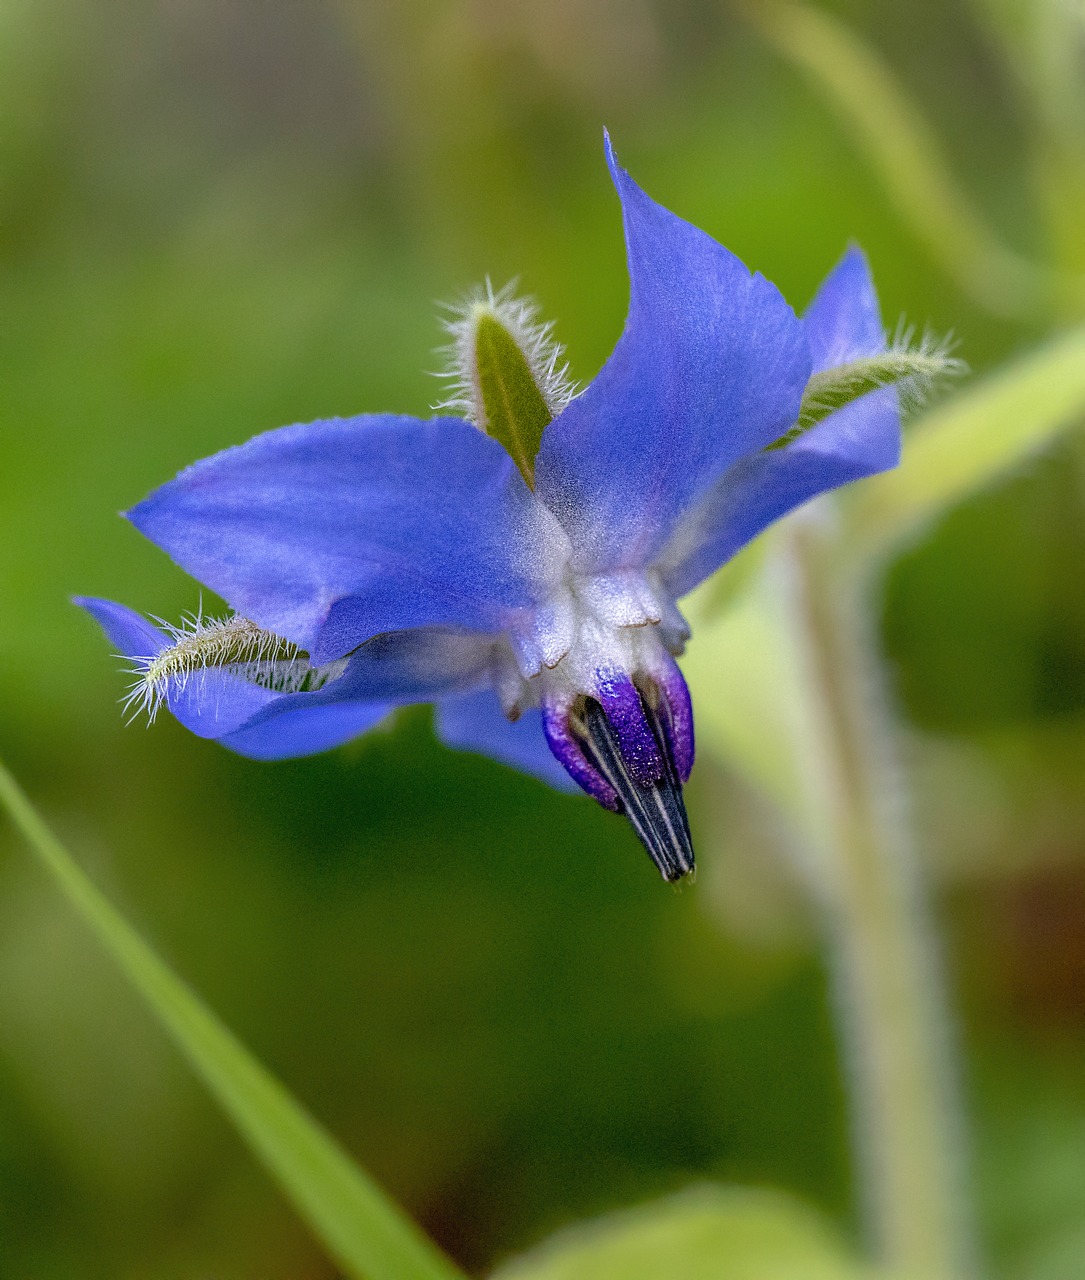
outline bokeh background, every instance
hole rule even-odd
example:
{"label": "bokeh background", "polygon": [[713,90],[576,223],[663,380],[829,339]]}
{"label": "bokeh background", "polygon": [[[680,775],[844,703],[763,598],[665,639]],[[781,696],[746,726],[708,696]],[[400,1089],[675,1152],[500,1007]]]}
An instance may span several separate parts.
{"label": "bokeh background", "polygon": [[[690,789],[703,875],[677,893],[662,885],[627,829],[591,805],[434,742],[426,709],[412,709],[364,741],[316,759],[265,766],[235,758],[163,718],[152,730],[121,723],[122,680],[96,627],[67,602],[73,592],[106,595],[170,619],[199,604],[199,589],[115,514],[190,461],[280,424],[369,409],[425,413],[436,398],[437,301],[516,276],[556,321],[577,378],[591,378],[620,332],[627,291],[617,205],[601,155],[602,124],[643,186],[775,280],[799,307],[852,238],[869,251],[886,314],[952,331],[977,374],[1037,341],[1066,315],[997,316],[969,297],[903,221],[821,95],[726,5],[710,0],[298,0],[5,0],[0,18],[0,751],[101,885],[230,1024],[458,1260],[479,1271],[568,1221],[709,1177],[789,1187],[853,1225],[843,1094],[816,931],[792,886],[778,833],[751,794],[708,759]],[[1042,1280],[1080,1276],[1085,1239],[1085,441],[1071,435],[1008,482],[957,509],[895,567],[884,591],[883,631],[960,1021],[983,1238],[997,1275]],[[0,1275],[17,1279],[326,1280],[334,1272],[119,977],[7,829],[0,830]],[[960,181],[1006,241],[1031,254],[1074,253],[1073,222],[1057,225],[1042,105],[1027,90],[1014,23],[1035,4],[855,1],[829,7],[879,50],[940,134]]]}

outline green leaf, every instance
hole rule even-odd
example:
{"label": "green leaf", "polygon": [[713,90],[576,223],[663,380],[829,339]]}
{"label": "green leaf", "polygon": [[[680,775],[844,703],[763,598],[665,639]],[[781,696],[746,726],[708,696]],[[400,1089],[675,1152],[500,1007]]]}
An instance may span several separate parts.
{"label": "green leaf", "polygon": [[499,1269],[493,1280],[854,1280],[872,1276],[814,1211],[795,1199],[767,1190],[706,1186],[565,1231],[532,1253]]}
{"label": "green leaf", "polygon": [[534,462],[540,447],[543,431],[553,417],[523,351],[495,313],[481,313],[478,318],[475,336],[475,373],[484,414],[481,424],[487,433],[501,443],[513,459],[530,487],[534,487]]}
{"label": "green leaf", "polygon": [[458,1272],[283,1087],[149,947],[85,875],[41,819],[8,771],[0,764],[0,802],[79,915],[104,945],[240,1132],[244,1139],[350,1280],[457,1280]]}
{"label": "green leaf", "polygon": [[882,60],[850,29],[827,11],[781,0],[753,0],[742,7],[750,20],[782,55],[805,71],[833,104],[904,220],[947,272],[978,301],[996,313],[1010,315],[1042,313],[1058,302],[1079,306],[1085,289],[1080,279],[1069,279],[1031,262],[1003,244],[959,186],[936,137]]}
{"label": "green leaf", "polygon": [[840,494],[840,505],[848,525],[843,537],[849,553],[863,560],[884,557],[941,513],[976,490],[1008,473],[1026,457],[1045,446],[1061,431],[1085,419],[1085,326],[1079,326],[961,391],[921,417],[907,433],[902,463],[896,470],[865,480]]}

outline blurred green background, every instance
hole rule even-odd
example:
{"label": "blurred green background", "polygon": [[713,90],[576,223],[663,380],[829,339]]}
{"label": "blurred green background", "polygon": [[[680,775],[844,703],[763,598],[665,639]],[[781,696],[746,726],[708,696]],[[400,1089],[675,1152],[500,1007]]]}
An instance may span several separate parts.
{"label": "blurred green background", "polygon": [[[791,883],[778,831],[740,784],[703,759],[690,791],[703,874],[677,893],[661,884],[629,831],[585,800],[559,796],[490,762],[437,746],[422,708],[349,748],[315,759],[266,766],[235,758],[164,718],[151,730],[121,723],[121,680],[94,625],[67,602],[73,592],[106,595],[171,620],[197,605],[200,589],[115,515],[192,460],[280,424],[371,409],[425,413],[438,395],[436,301],[515,276],[556,320],[577,378],[591,378],[620,332],[627,292],[618,211],[601,155],[604,122],[632,174],[659,200],[718,237],[802,306],[851,238],[870,254],[890,327],[898,315],[960,336],[960,352],[979,373],[1031,344],[1065,317],[997,318],[969,299],[904,224],[820,95],[722,3],[656,0],[370,0],[156,0],[6,0],[0,22],[0,751],[98,881],[234,1028],[459,1262],[481,1270],[565,1222],[709,1177],[790,1187],[852,1224],[843,1094],[816,931]],[[1032,1280],[1080,1277],[1085,1238],[1085,442],[1071,436],[1008,483],[956,510],[894,569],[885,593],[883,631],[941,917],[966,1063],[975,1177],[987,1249],[997,1275]],[[138,1003],[7,829],[0,830],[0,1276],[16,1278],[327,1278],[334,1272]],[[1054,215],[1040,113],[1023,86],[1013,22],[1036,5],[880,1],[830,5],[882,52],[942,136],[960,180],[1005,239],[1027,253],[1074,253],[1074,237]]]}

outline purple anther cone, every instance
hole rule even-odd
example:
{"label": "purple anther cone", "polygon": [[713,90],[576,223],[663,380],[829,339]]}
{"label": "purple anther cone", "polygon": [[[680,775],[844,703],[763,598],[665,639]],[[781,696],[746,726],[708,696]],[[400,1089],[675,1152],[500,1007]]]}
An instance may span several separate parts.
{"label": "purple anther cone", "polygon": [[542,726],[546,743],[553,758],[578,786],[605,808],[617,812],[621,812],[621,804],[614,788],[585,755],[582,735],[574,728],[570,707],[550,705],[542,707]]}
{"label": "purple anther cone", "polygon": [[693,870],[694,857],[681,788],[689,775],[693,751],[688,689],[672,661],[664,685],[641,673],[637,682],[624,673],[598,673],[592,694],[583,695],[570,705],[544,707],[544,725],[551,750],[573,778],[606,807],[625,814],[664,878],[673,881]]}
{"label": "purple anther cone", "polygon": [[630,674],[625,672],[609,672],[599,680],[596,697],[613,732],[623,761],[631,777],[642,786],[650,785],[661,777],[665,769],[663,746],[657,741],[645,712],[645,706]]}

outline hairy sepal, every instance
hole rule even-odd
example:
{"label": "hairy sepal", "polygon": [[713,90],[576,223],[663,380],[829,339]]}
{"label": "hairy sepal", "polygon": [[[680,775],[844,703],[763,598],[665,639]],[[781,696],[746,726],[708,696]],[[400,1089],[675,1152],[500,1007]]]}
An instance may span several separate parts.
{"label": "hairy sepal", "polygon": [[913,409],[923,404],[935,384],[941,379],[958,375],[966,371],[964,362],[949,355],[945,344],[925,338],[916,349],[895,345],[886,351],[863,357],[814,373],[806,386],[795,425],[768,449],[782,448],[839,409],[869,393],[885,387],[895,387],[902,400],[902,408]]}
{"label": "hairy sepal", "polygon": [[475,353],[476,374],[486,433],[499,441],[514,460],[529,486],[534,487],[534,461],[541,444],[543,430],[553,418],[524,355],[509,332],[493,314],[479,316],[476,330]]}
{"label": "hairy sepal", "polygon": [[534,465],[545,427],[565,406],[575,392],[562,362],[563,348],[554,341],[551,323],[539,323],[537,308],[530,299],[516,297],[511,283],[495,293],[489,282],[454,308],[445,326],[453,340],[444,351],[450,365],[442,375],[449,380],[451,395],[434,407],[458,412],[505,447],[529,486],[534,489]]}
{"label": "hairy sepal", "polygon": [[341,673],[346,664],[345,660],[315,667],[296,645],[237,614],[224,619],[211,619],[200,616],[190,618],[180,626],[165,625],[172,642],[150,657],[130,659],[135,677],[124,704],[135,715],[144,712],[152,723],[161,705],[174,693],[183,690],[192,679],[203,677],[214,671],[223,672],[279,693],[313,692]]}

